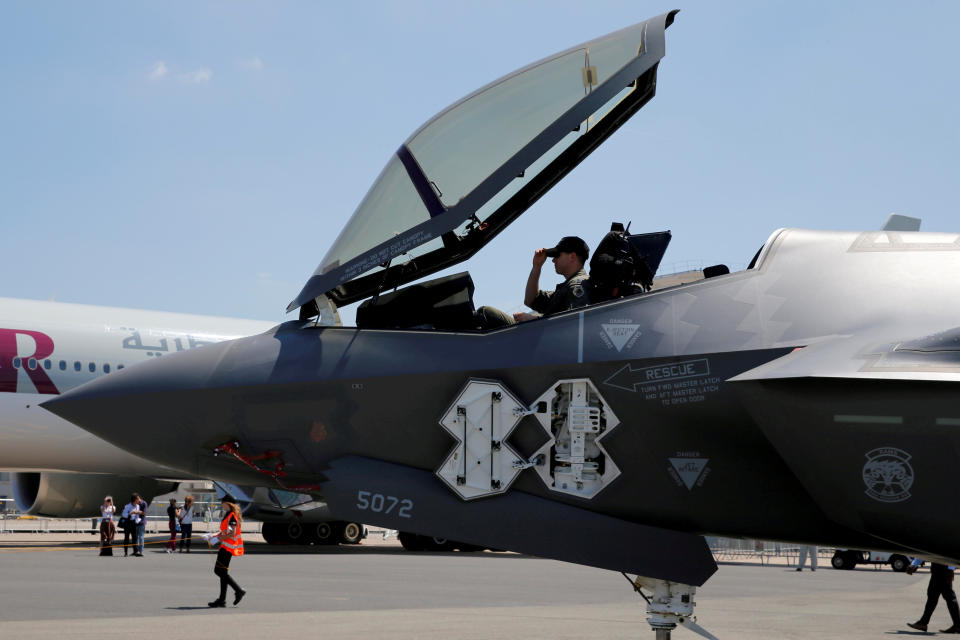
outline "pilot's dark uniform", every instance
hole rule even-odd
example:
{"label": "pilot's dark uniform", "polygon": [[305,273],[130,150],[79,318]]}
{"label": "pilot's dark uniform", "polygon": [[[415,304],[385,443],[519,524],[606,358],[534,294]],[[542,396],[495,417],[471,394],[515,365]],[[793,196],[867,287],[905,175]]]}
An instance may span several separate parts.
{"label": "pilot's dark uniform", "polygon": [[540,314],[547,315],[585,306],[589,303],[587,292],[587,285],[588,275],[584,269],[580,269],[577,273],[561,284],[552,292],[540,290],[534,300],[529,306]]}

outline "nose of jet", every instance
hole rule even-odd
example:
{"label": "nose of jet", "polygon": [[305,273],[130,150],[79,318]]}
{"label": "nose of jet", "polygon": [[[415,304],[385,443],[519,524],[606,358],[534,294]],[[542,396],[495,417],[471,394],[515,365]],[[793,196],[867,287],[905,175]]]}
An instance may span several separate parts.
{"label": "nose of jet", "polygon": [[[238,385],[255,384],[258,378],[267,377],[275,359],[275,341],[267,334],[209,345],[193,350],[167,355],[105,375],[42,404],[44,408],[65,419],[126,450],[192,475],[199,475],[199,458],[220,444],[236,437],[231,408],[231,390]],[[244,366],[238,366],[238,353],[243,354]]]}

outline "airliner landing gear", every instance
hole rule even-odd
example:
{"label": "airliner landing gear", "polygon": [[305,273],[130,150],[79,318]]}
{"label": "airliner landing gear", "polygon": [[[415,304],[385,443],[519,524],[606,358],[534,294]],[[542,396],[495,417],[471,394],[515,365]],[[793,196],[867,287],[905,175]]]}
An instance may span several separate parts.
{"label": "airliner landing gear", "polygon": [[[638,576],[632,583],[635,591],[641,595],[647,603],[648,622],[656,635],[656,640],[670,640],[672,630],[680,625],[710,640],[719,640],[697,624],[692,614],[695,605],[694,598],[696,587],[669,581]],[[649,598],[641,589],[652,592]]]}

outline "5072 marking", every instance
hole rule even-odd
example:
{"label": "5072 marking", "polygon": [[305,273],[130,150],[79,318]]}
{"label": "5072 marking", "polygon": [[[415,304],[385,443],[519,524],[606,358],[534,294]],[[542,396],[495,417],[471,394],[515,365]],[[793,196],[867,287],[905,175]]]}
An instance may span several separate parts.
{"label": "5072 marking", "polygon": [[412,518],[413,501],[409,499],[402,499],[392,496],[364,490],[359,490],[357,496],[357,508],[361,510],[368,510],[377,513],[389,514],[396,508],[396,516],[403,518]]}

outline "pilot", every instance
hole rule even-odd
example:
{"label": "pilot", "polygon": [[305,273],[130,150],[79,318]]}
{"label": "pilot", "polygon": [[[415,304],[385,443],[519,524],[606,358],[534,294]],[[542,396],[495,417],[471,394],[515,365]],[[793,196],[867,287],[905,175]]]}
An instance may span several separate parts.
{"label": "pilot", "polygon": [[[532,267],[526,283],[524,303],[538,313],[518,312],[510,316],[499,310],[492,307],[481,307],[478,311],[483,324],[487,328],[499,327],[535,319],[542,316],[588,305],[587,284],[588,276],[584,268],[589,256],[589,248],[584,240],[576,236],[566,236],[561,239],[555,247],[537,249],[534,254]],[[539,281],[542,268],[548,258],[552,258],[556,273],[566,279],[552,291],[539,290]]]}

